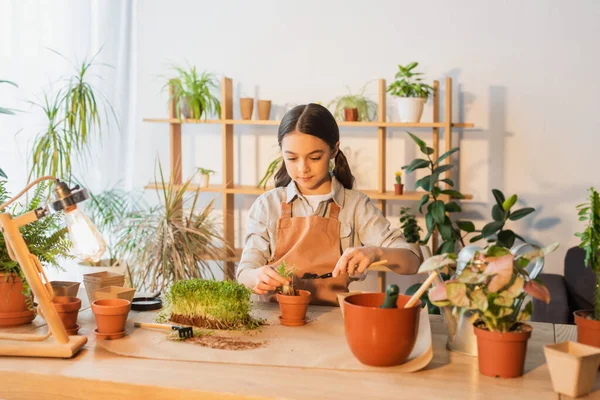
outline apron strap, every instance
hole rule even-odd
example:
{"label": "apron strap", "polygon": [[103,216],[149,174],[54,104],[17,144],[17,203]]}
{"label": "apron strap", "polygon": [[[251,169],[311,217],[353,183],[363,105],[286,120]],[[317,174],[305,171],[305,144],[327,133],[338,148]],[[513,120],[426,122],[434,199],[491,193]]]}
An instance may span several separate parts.
{"label": "apron strap", "polygon": [[286,196],[284,193],[283,199],[281,203],[281,217],[284,218],[291,218],[292,214],[292,204],[286,202]]}
{"label": "apron strap", "polygon": [[330,205],[330,209],[329,218],[337,220],[339,215],[340,209],[340,207],[334,202],[336,201],[331,201]]}

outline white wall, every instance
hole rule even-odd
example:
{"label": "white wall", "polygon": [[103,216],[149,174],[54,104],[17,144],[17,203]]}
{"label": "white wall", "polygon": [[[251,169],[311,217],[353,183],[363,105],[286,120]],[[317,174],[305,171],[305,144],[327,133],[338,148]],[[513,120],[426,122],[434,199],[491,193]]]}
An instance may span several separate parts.
{"label": "white wall", "polygon": [[[559,240],[562,250],[547,259],[546,271],[561,273],[565,249],[578,243],[573,233],[581,229],[574,207],[585,199],[587,187],[600,184],[597,177],[600,164],[597,154],[600,119],[598,95],[600,90],[598,45],[600,37],[600,2],[591,0],[574,2],[541,0],[492,2],[470,1],[408,1],[310,0],[285,2],[273,0],[237,1],[145,1],[138,3],[137,118],[137,183],[141,186],[152,179],[156,153],[166,166],[168,158],[168,125],[143,123],[142,117],[167,117],[167,93],[160,93],[171,64],[190,64],[234,79],[234,96],[255,96],[273,100],[279,111],[285,103],[327,102],[346,91],[346,85],[355,90],[371,79],[384,78],[391,81],[398,65],[417,60],[429,80],[454,78],[454,120],[473,122],[477,128],[460,134],[459,189],[474,196],[474,201],[464,204],[465,216],[474,220],[478,228],[491,219],[492,187],[520,195],[519,205],[536,207],[535,216],[511,225],[516,232],[533,241],[544,244]],[[276,152],[276,127],[236,127],[236,183],[256,184]],[[190,174],[196,165],[221,170],[220,126],[184,126],[184,175]],[[346,128],[342,130],[342,146],[351,148],[350,158],[361,189],[376,187],[376,130]],[[417,154],[405,132],[395,129],[389,131],[388,184],[393,184],[393,173]],[[243,218],[254,197],[236,199],[239,229],[243,227]],[[391,219],[395,225],[401,203],[391,202]],[[368,93],[376,100],[377,88],[373,82]],[[431,121],[431,108],[426,109],[424,121]],[[414,131],[430,140],[430,131]]]}

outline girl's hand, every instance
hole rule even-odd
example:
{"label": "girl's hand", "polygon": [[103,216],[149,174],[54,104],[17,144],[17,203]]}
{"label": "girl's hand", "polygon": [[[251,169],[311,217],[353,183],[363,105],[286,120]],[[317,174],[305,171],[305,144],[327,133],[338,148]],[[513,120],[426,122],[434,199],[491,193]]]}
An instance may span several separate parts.
{"label": "girl's hand", "polygon": [[259,271],[255,285],[253,288],[253,292],[260,295],[266,294],[271,291],[275,291],[279,287],[283,285],[289,285],[292,283],[290,281],[284,278],[275,271],[272,266],[266,265],[259,269]]}
{"label": "girl's hand", "polygon": [[332,273],[333,277],[336,277],[347,273],[350,277],[356,274],[361,274],[373,263],[380,259],[380,248],[376,247],[358,247],[354,248],[347,248],[338,261]]}

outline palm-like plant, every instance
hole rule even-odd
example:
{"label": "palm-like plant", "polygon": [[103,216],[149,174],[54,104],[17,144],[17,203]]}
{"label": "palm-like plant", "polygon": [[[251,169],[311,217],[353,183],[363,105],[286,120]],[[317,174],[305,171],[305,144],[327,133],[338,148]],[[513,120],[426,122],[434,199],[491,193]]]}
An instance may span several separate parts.
{"label": "palm-like plant", "polygon": [[199,119],[203,116],[213,115],[220,116],[221,112],[220,100],[211,93],[218,88],[219,84],[217,79],[213,74],[206,72],[199,73],[194,65],[187,70],[180,67],[174,66],[173,69],[178,73],[177,77],[169,79],[165,88],[169,86],[173,89],[169,101],[174,100],[176,103],[176,109],[179,110],[180,118],[183,113],[183,118]]}
{"label": "palm-like plant", "polygon": [[[218,230],[217,225],[211,216],[214,199],[201,211],[198,206],[199,189],[189,199],[185,199],[186,192],[191,182],[191,178],[181,185],[176,185],[165,181],[161,164],[157,162],[158,176],[155,180],[160,183],[157,193],[163,204],[153,208],[133,213],[119,228],[120,236],[119,246],[127,260],[129,265],[133,266],[132,284],[139,289],[148,289],[154,292],[158,287],[162,291],[176,281],[194,278],[214,279],[210,260],[222,260],[229,250]],[[183,206],[185,200],[191,200],[191,207],[186,211]]]}

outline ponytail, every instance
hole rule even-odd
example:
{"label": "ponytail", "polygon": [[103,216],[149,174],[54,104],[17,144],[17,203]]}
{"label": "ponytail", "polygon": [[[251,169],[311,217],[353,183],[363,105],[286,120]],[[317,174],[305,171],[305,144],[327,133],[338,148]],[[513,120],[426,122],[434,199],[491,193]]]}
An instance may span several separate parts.
{"label": "ponytail", "polygon": [[341,150],[339,150],[335,157],[335,165],[333,171],[333,173],[337,180],[347,189],[352,189],[355,179],[351,172],[350,167],[345,156]]}
{"label": "ponytail", "polygon": [[275,181],[275,187],[286,187],[291,181],[292,180],[287,171],[284,160],[282,159],[280,168],[275,175],[274,179]]}

